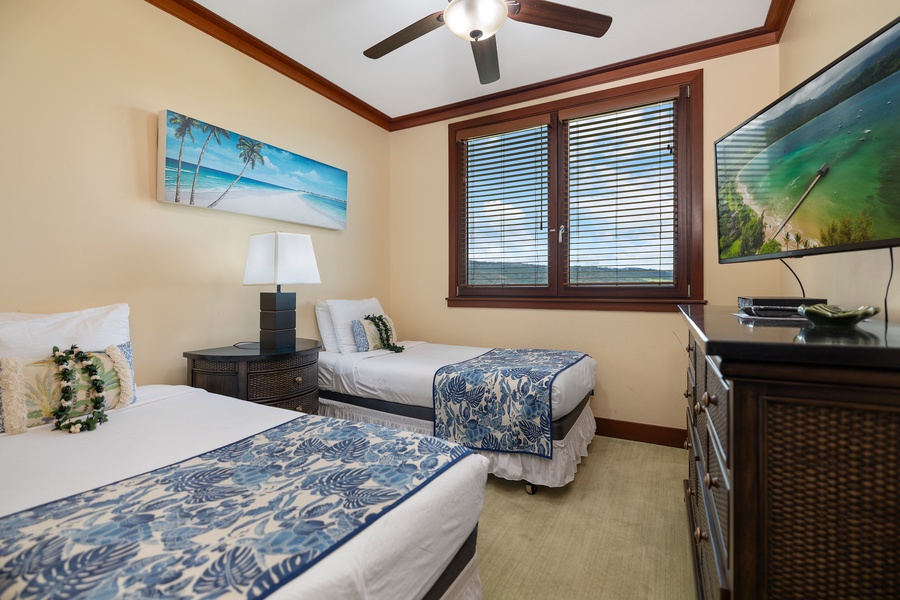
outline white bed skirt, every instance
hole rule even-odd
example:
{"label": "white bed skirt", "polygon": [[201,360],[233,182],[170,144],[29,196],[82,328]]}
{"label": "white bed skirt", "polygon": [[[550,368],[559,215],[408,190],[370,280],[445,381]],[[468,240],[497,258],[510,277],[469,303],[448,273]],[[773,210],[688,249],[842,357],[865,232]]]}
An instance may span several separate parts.
{"label": "white bed skirt", "polygon": [[477,567],[478,559],[476,549],[476,553],[455,580],[450,585],[441,598],[441,600],[482,600],[483,594],[479,572]]}
{"label": "white bed skirt", "polygon": [[[587,456],[587,448],[595,435],[596,425],[589,403],[587,404],[564,440],[553,440],[553,460],[526,454],[478,451],[490,461],[489,473],[505,479],[550,487],[562,487],[573,480],[582,457]],[[429,421],[385,413],[320,397],[318,414],[342,419],[366,422],[429,435],[433,435],[433,424]]]}

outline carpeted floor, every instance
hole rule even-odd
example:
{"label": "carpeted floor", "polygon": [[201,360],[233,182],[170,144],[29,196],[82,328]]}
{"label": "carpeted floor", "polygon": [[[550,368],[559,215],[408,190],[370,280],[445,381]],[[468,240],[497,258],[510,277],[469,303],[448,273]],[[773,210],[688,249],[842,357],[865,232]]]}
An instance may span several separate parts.
{"label": "carpeted floor", "polygon": [[580,464],[574,481],[563,488],[538,488],[536,495],[526,495],[522,482],[511,482],[490,476],[478,536],[479,567],[485,600],[499,600],[508,598],[617,600],[628,599],[676,600],[694,598],[690,541],[683,498],[683,481],[687,473],[687,454],[684,450],[597,436],[589,447],[589,456]]}

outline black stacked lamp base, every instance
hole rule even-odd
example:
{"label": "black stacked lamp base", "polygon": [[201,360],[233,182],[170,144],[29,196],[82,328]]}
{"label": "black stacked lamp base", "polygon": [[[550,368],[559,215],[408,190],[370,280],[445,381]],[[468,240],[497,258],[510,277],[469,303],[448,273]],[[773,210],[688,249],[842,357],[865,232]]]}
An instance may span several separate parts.
{"label": "black stacked lamp base", "polygon": [[260,292],[260,348],[264,350],[294,350],[296,342],[296,292]]}

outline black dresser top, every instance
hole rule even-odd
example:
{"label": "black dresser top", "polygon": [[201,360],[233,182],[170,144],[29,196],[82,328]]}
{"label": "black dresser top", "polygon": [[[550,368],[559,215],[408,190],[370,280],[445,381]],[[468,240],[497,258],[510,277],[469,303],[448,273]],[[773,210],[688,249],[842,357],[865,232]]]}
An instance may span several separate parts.
{"label": "black dresser top", "polygon": [[737,307],[691,305],[680,305],[680,309],[686,318],[696,338],[704,347],[706,354],[719,356],[722,360],[733,359],[754,361],[804,363],[826,365],[840,365],[900,370],[900,325],[892,324],[886,328],[883,320],[868,320],[849,328],[814,327],[806,320],[751,319],[739,316]]}

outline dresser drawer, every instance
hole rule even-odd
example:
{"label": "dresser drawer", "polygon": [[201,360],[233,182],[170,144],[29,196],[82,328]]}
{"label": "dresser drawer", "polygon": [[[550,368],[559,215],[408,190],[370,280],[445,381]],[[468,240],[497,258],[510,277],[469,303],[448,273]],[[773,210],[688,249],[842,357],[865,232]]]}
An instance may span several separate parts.
{"label": "dresser drawer", "polygon": [[686,399],[689,412],[689,425],[693,425],[694,422],[693,413],[694,400],[696,392],[696,386],[693,368],[688,368],[686,374],[686,386],[683,394]]}
{"label": "dresser drawer", "polygon": [[700,444],[696,429],[691,425],[692,415],[692,411],[688,410],[687,415],[688,429],[689,477],[688,481],[689,485],[688,497],[694,522],[697,522],[697,511],[702,508],[702,503],[700,489],[700,482],[698,474],[698,463],[702,460],[702,456],[700,452]]}
{"label": "dresser drawer", "polygon": [[721,547],[723,559],[727,565],[729,542],[729,513],[731,486],[728,473],[723,464],[723,460],[715,444],[710,443],[706,456],[705,465],[706,471],[701,484],[708,492],[707,497],[712,505],[709,511],[711,520],[714,515],[718,532],[717,538],[721,539]]}
{"label": "dresser drawer", "polygon": [[705,600],[722,600],[730,598],[726,573],[721,560],[717,556],[717,545],[710,529],[709,513],[702,500],[703,495],[701,492],[701,507],[696,513],[695,528],[692,534],[693,542],[696,546],[696,551],[699,555],[700,569],[700,577],[703,582],[703,589],[699,596]]}
{"label": "dresser drawer", "polygon": [[717,504],[709,484],[712,476],[705,468],[710,459],[701,453],[696,464],[696,476],[698,480],[696,494],[698,503],[695,518],[694,542],[698,545],[702,573],[704,580],[704,598],[714,598],[719,600],[730,597],[726,544],[721,535],[720,515],[717,511]]}
{"label": "dresser drawer", "polygon": [[[697,385],[703,388],[705,381],[706,358],[702,348],[693,335],[689,335],[689,357]],[[697,391],[702,394],[702,389]]]}
{"label": "dresser drawer", "polygon": [[720,446],[719,450],[722,455],[725,464],[729,466],[728,457],[728,445],[730,437],[728,412],[730,403],[730,386],[723,378],[713,360],[706,357],[706,387],[699,400],[703,410],[707,415],[709,425],[716,443]]}

